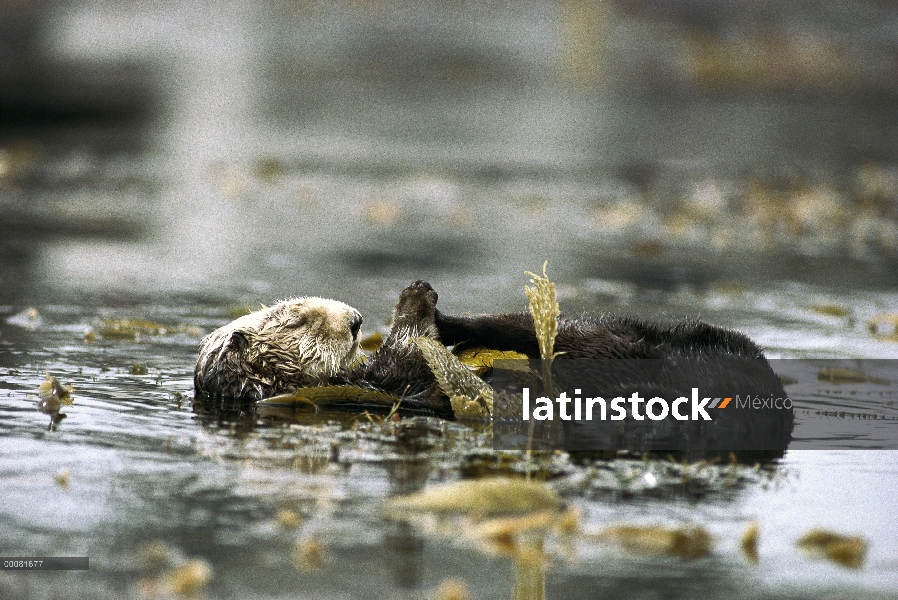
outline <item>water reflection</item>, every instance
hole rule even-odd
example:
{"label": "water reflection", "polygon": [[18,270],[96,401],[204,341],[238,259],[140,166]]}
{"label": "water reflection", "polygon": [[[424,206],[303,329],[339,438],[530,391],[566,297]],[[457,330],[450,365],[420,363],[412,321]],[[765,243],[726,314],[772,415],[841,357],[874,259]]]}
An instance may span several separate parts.
{"label": "water reflection", "polygon": [[54,403],[50,401],[41,400],[38,406],[39,411],[50,416],[50,422],[46,429],[49,431],[55,431],[59,425],[67,416],[65,413],[59,412],[61,407],[58,401]]}
{"label": "water reflection", "polygon": [[197,398],[192,402],[193,412],[198,415],[197,423],[201,426],[207,428],[211,431],[226,430],[239,439],[244,438],[256,428],[259,423],[259,417],[254,403],[237,399],[219,398]]}

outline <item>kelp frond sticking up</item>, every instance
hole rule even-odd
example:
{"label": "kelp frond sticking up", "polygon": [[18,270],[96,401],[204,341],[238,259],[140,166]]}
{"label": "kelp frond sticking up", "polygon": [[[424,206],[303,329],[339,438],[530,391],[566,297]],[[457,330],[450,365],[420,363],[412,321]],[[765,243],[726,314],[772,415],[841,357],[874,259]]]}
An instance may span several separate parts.
{"label": "kelp frond sticking up", "polygon": [[528,298],[542,360],[550,360],[555,357],[554,350],[554,343],[557,332],[557,326],[560,309],[556,295],[555,284],[548,279],[546,272],[548,261],[544,261],[542,276],[526,271],[526,275],[530,276],[534,287],[525,286],[525,293]]}
{"label": "kelp frond sticking up", "polygon": [[524,273],[530,276],[534,287],[525,286],[525,293],[528,298],[532,317],[541,355],[544,390],[548,393],[554,395],[554,389],[551,372],[551,360],[557,356],[554,350],[554,342],[557,334],[558,318],[560,314],[560,308],[556,298],[555,284],[548,279],[546,272],[548,261],[545,261],[543,267],[543,275],[540,276],[528,271]]}
{"label": "kelp frond sticking up", "polygon": [[[544,261],[542,277],[526,270],[525,275],[530,276],[534,287],[525,286],[525,293],[528,299],[541,356],[541,367],[544,391],[550,397],[555,397],[551,361],[556,355],[554,351],[554,342],[557,334],[558,318],[560,314],[560,308],[557,299],[554,283],[549,280],[546,272],[548,261]],[[532,464],[532,445],[534,434],[535,421],[531,420],[529,425],[526,449],[525,454],[528,465]],[[525,477],[529,480],[531,473],[529,468]]]}

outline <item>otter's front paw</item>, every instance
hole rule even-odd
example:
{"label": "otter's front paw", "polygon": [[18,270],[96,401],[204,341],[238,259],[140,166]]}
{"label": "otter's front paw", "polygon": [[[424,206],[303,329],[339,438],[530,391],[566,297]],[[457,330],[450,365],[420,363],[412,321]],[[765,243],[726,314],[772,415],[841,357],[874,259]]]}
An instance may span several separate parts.
{"label": "otter's front paw", "polygon": [[426,281],[416,281],[404,289],[394,310],[391,337],[398,335],[405,337],[425,336],[436,337],[436,328],[434,324],[438,294]]}

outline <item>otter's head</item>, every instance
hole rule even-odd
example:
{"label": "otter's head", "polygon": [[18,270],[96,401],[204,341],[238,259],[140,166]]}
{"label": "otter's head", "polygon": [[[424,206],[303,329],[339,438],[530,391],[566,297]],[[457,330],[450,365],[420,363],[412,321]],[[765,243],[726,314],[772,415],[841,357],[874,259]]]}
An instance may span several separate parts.
{"label": "otter's head", "polygon": [[337,301],[314,297],[287,300],[244,316],[213,332],[203,340],[195,373],[195,385],[197,390],[223,395],[264,397],[272,393],[336,374],[340,370],[349,366],[357,356],[358,336],[362,321],[360,313],[352,307]]}
{"label": "otter's head", "polygon": [[327,377],[348,366],[355,359],[359,346],[359,330],[362,326],[362,315],[355,309],[339,301],[313,297],[288,300],[278,303],[265,311],[257,329],[249,334],[255,337],[255,342],[274,347],[278,346],[296,355],[299,367],[304,373],[313,377]]}

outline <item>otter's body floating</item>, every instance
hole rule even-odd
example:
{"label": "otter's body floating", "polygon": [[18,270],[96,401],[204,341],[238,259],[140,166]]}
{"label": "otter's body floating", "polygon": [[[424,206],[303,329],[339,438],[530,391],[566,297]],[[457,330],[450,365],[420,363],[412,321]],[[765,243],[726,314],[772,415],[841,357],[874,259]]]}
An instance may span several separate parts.
{"label": "otter's body floating", "polygon": [[[457,392],[443,389],[438,381],[455,380],[459,377],[435,377],[414,338],[429,338],[459,348],[465,345],[518,353],[538,359],[540,352],[530,313],[471,315],[445,315],[436,310],[437,294],[427,282],[417,281],[403,291],[394,310],[391,331],[381,348],[365,362],[356,362],[361,317],[356,310],[340,302],[316,298],[301,298],[284,302],[243,317],[213,332],[203,340],[195,372],[196,393],[256,401],[282,394],[290,394],[302,388],[348,386],[403,400],[400,410],[407,413],[420,412],[453,417],[450,399]],[[782,387],[757,345],[745,335],[696,320],[686,321],[669,326],[625,318],[560,317],[554,346],[561,359],[751,359],[764,375],[738,392],[782,392]],[[690,379],[691,385],[706,387],[726,379],[726,369],[701,368]],[[365,395],[349,394],[344,408],[358,408]],[[434,368],[450,371],[461,367],[438,366]],[[326,402],[339,408],[338,400]]]}
{"label": "otter's body floating", "polygon": [[[324,385],[353,385],[408,397],[430,390],[436,384],[432,373],[411,338],[421,336],[439,340],[446,345],[464,344],[499,350],[510,350],[538,359],[540,352],[530,313],[444,315],[436,309],[437,294],[427,282],[418,281],[404,290],[394,311],[391,334],[372,358],[363,364],[351,367],[357,357],[359,329],[363,319],[356,309],[337,301],[311,297],[288,300],[239,318],[206,336],[201,345],[194,378],[195,391],[209,395],[257,400],[303,388]],[[568,318],[560,316],[555,347],[561,358],[596,358],[735,357],[765,360],[762,351],[746,335],[694,320],[667,326],[633,319],[613,317],[595,318],[590,317]]]}

